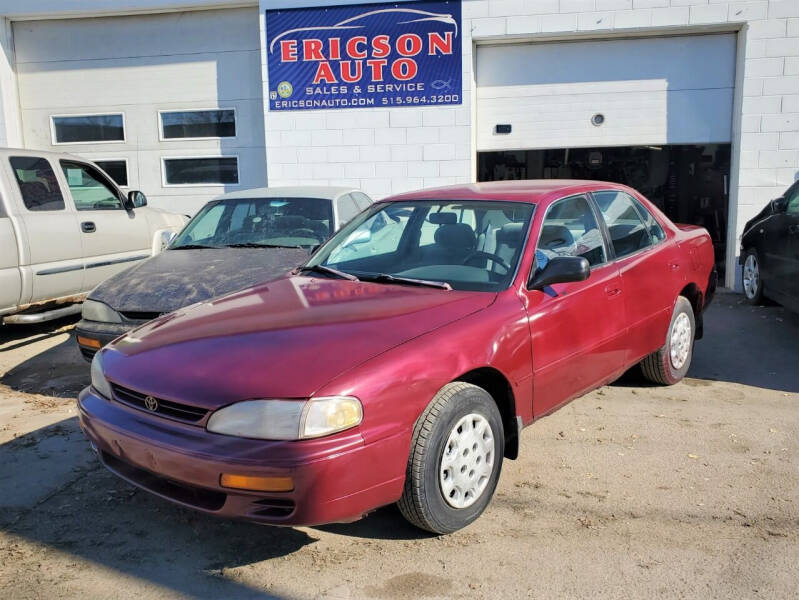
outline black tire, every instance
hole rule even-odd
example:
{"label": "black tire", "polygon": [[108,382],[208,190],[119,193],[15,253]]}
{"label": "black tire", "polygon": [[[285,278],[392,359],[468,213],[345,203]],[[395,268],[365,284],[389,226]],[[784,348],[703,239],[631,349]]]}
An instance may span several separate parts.
{"label": "black tire", "polygon": [[[695,317],[691,303],[684,296],[679,296],[676,303],[666,336],[666,342],[664,346],[641,361],[640,365],[645,378],[654,383],[665,385],[673,385],[679,382],[685,375],[690,367],[696,331]],[[673,338],[675,324],[682,315],[686,315],[690,326],[690,338],[687,350],[687,356],[682,364],[677,368],[672,360],[671,354],[672,342],[678,343]]]}
{"label": "black tire", "polygon": [[[744,295],[748,303],[754,305],[762,304],[763,300],[763,281],[760,275],[760,258],[755,248],[749,248],[744,252],[742,271],[742,283],[744,290]],[[746,274],[750,267],[752,261],[755,272],[755,283],[747,283],[746,278],[751,279],[751,275]]]}
{"label": "black tire", "polygon": [[[416,422],[414,427],[403,495],[398,503],[399,510],[409,522],[422,529],[438,534],[452,533],[466,526],[478,518],[490,501],[496,487],[501,470],[504,445],[504,434],[501,415],[492,397],[482,388],[462,382],[455,382],[446,385],[439,391]],[[443,455],[449,438],[459,421],[470,414],[481,415],[490,426],[494,444],[492,470],[482,491],[469,507],[455,508],[445,498],[439,478]]]}

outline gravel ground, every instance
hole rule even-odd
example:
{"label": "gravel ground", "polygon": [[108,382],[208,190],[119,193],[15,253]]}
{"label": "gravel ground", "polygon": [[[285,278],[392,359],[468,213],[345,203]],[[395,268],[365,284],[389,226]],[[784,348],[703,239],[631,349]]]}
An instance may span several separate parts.
{"label": "gravel ground", "polygon": [[775,306],[751,308],[738,295],[720,294],[706,316],[706,339],[698,342],[689,379],[671,388],[650,387],[634,374],[577,400],[524,431],[520,460],[506,461],[495,498],[481,519],[461,532],[440,538],[423,535],[404,523],[395,507],[383,508],[355,524],[283,529],[223,521],[174,507],[111,476],[96,462],[76,424],[74,396],[88,381],[88,366],[77,353],[70,321],[32,328],[0,330],[0,598],[361,598],[393,599],[438,598],[796,598],[799,581],[799,412],[799,317]]}

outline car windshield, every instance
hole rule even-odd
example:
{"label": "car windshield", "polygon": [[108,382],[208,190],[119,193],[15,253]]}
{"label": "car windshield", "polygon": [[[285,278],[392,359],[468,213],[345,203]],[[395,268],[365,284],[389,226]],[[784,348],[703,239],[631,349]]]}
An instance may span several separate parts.
{"label": "car windshield", "polygon": [[328,200],[315,198],[250,198],[246,199],[229,199],[210,202],[191,220],[171,245],[170,249],[208,247],[253,246],[292,246],[311,247],[319,244],[329,237],[333,230],[332,202]]}
{"label": "car windshield", "polygon": [[516,270],[534,209],[534,204],[514,202],[441,200],[421,201],[377,203],[349,223],[314,255],[304,269],[323,274],[328,269],[328,276],[336,276],[331,270],[363,279],[386,283],[434,282],[438,288],[443,283],[460,290],[497,291],[509,286]]}

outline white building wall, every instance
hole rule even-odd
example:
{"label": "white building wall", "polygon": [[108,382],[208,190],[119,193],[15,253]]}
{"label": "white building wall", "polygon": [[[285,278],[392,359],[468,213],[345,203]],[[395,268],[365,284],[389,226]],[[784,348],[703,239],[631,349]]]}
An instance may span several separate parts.
{"label": "white building wall", "polygon": [[0,17],[0,146],[13,147],[19,147],[23,145],[15,68],[15,57],[11,21]]}
{"label": "white building wall", "polygon": [[[266,113],[267,166],[270,185],[304,182],[357,185],[377,197],[421,187],[473,181],[475,176],[475,92],[473,66],[474,45],[489,41],[575,39],[717,31],[738,31],[738,57],[732,131],[733,154],[730,196],[730,229],[728,241],[728,265],[732,264],[743,224],[799,176],[799,0],[463,0],[464,104],[458,107],[375,109]],[[264,94],[269,94],[264,46],[265,9],[314,5],[310,2],[260,0]],[[736,269],[728,269],[727,285],[732,285]]]}
{"label": "white building wall", "polygon": [[[264,110],[261,94],[257,8],[248,8],[92,18],[17,21],[14,25],[19,101],[26,147],[72,153],[94,160],[127,160],[129,188],[144,190],[153,205],[186,214],[193,214],[208,200],[223,193],[265,185]],[[158,111],[203,109],[236,109],[236,137],[209,139],[161,139]],[[163,182],[161,160],[170,157],[201,157],[206,156],[237,156],[240,184],[169,186]],[[50,118],[54,115],[123,113],[125,121],[125,140],[120,142],[53,144]]]}

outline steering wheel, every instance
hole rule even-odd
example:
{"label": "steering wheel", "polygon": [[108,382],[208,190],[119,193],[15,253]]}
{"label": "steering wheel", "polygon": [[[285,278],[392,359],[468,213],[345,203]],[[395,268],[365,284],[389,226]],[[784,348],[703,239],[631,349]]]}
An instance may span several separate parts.
{"label": "steering wheel", "polygon": [[319,236],[319,234],[310,228],[299,228],[292,230],[288,233],[288,237],[310,237],[321,241],[323,238]]}
{"label": "steering wheel", "polygon": [[483,251],[479,251],[475,250],[470,253],[460,264],[464,265],[476,258],[480,258],[487,259],[499,265],[509,272],[511,268],[499,255]]}

